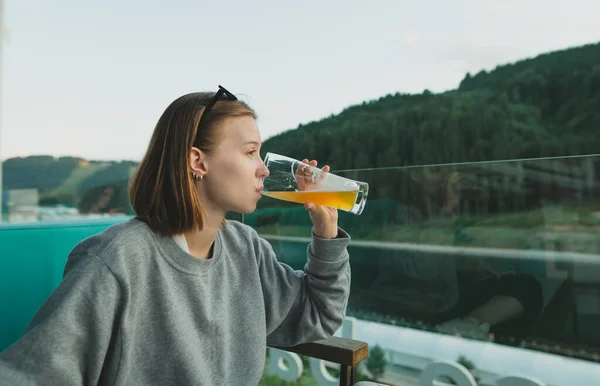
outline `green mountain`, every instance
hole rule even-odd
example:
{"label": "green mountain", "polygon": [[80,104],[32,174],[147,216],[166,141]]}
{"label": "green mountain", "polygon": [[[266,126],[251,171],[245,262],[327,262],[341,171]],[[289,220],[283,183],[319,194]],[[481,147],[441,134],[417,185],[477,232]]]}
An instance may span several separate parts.
{"label": "green mountain", "polygon": [[348,108],[337,115],[284,132],[264,142],[264,149],[300,158],[306,157],[330,164],[334,170],[506,159],[597,153],[600,148],[600,136],[595,135],[600,124],[600,43],[540,55],[534,58],[499,66],[491,72],[482,71],[474,76],[467,74],[458,89],[438,94],[434,94],[426,90],[421,94],[413,95],[398,93]]}
{"label": "green mountain", "polygon": [[[500,65],[490,72],[482,71],[474,75],[467,74],[457,89],[437,94],[425,90],[422,94],[392,94],[347,108],[339,114],[286,131],[265,141],[262,149],[299,158],[310,158],[331,165],[333,170],[433,164],[456,162],[494,160],[599,153],[600,136],[596,135],[600,122],[600,42],[545,54],[510,64]],[[31,156],[4,161],[4,189],[39,188],[43,204],[65,204],[79,207],[83,211],[127,211],[127,182],[136,163],[131,161],[113,162],[90,161],[72,157]],[[383,198],[396,187],[385,176],[373,182],[372,198]]]}

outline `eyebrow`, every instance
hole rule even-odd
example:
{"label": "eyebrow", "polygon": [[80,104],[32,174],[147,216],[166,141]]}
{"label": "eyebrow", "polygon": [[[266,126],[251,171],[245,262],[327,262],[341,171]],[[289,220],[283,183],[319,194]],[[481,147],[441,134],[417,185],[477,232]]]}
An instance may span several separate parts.
{"label": "eyebrow", "polygon": [[262,144],[261,143],[257,141],[248,141],[243,144],[244,145],[253,144],[258,145]]}

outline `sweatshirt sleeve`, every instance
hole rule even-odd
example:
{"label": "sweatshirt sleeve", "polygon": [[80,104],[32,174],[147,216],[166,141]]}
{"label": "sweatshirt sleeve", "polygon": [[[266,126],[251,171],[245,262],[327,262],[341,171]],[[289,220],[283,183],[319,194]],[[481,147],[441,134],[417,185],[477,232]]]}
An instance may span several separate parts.
{"label": "sweatshirt sleeve", "polygon": [[68,385],[96,384],[99,382],[105,357],[110,346],[116,344],[111,339],[119,306],[120,296],[119,284],[106,265],[98,257],[86,255],[69,256],[62,282],[45,302],[37,313],[21,338],[0,354],[0,384],[37,385],[45,384]]}
{"label": "sweatshirt sleeve", "polygon": [[341,325],[344,319],[350,290],[350,274],[349,255],[347,249],[350,239],[347,233],[340,229],[338,237],[330,240],[320,239],[312,233],[312,240],[307,249],[307,262],[303,271],[294,271],[290,266],[278,261],[270,244],[260,237],[259,268],[265,305],[267,328],[267,345],[289,346],[326,338],[334,334]]}

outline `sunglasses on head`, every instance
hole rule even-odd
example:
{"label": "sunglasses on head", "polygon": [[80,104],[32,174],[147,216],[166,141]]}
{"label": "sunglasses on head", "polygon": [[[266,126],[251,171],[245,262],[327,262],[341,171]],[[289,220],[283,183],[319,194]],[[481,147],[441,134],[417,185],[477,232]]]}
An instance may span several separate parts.
{"label": "sunglasses on head", "polygon": [[239,99],[226,89],[219,84],[219,89],[214,95],[206,106],[199,121],[197,129],[199,131],[202,126],[202,124],[206,117],[214,106],[216,102],[221,101],[235,101]]}

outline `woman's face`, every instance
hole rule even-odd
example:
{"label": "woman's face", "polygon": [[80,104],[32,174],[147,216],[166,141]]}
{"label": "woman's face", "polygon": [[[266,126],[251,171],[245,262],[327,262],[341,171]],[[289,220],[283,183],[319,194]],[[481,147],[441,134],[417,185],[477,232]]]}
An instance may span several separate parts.
{"label": "woman's face", "polygon": [[204,203],[215,210],[226,212],[233,211],[241,213],[250,213],[256,209],[257,203],[261,197],[262,179],[270,174],[260,156],[261,137],[255,119],[249,116],[242,116],[228,119],[221,124],[216,146],[212,152],[204,155],[204,161],[206,172],[204,179],[199,184],[203,195],[202,199],[208,201]]}

